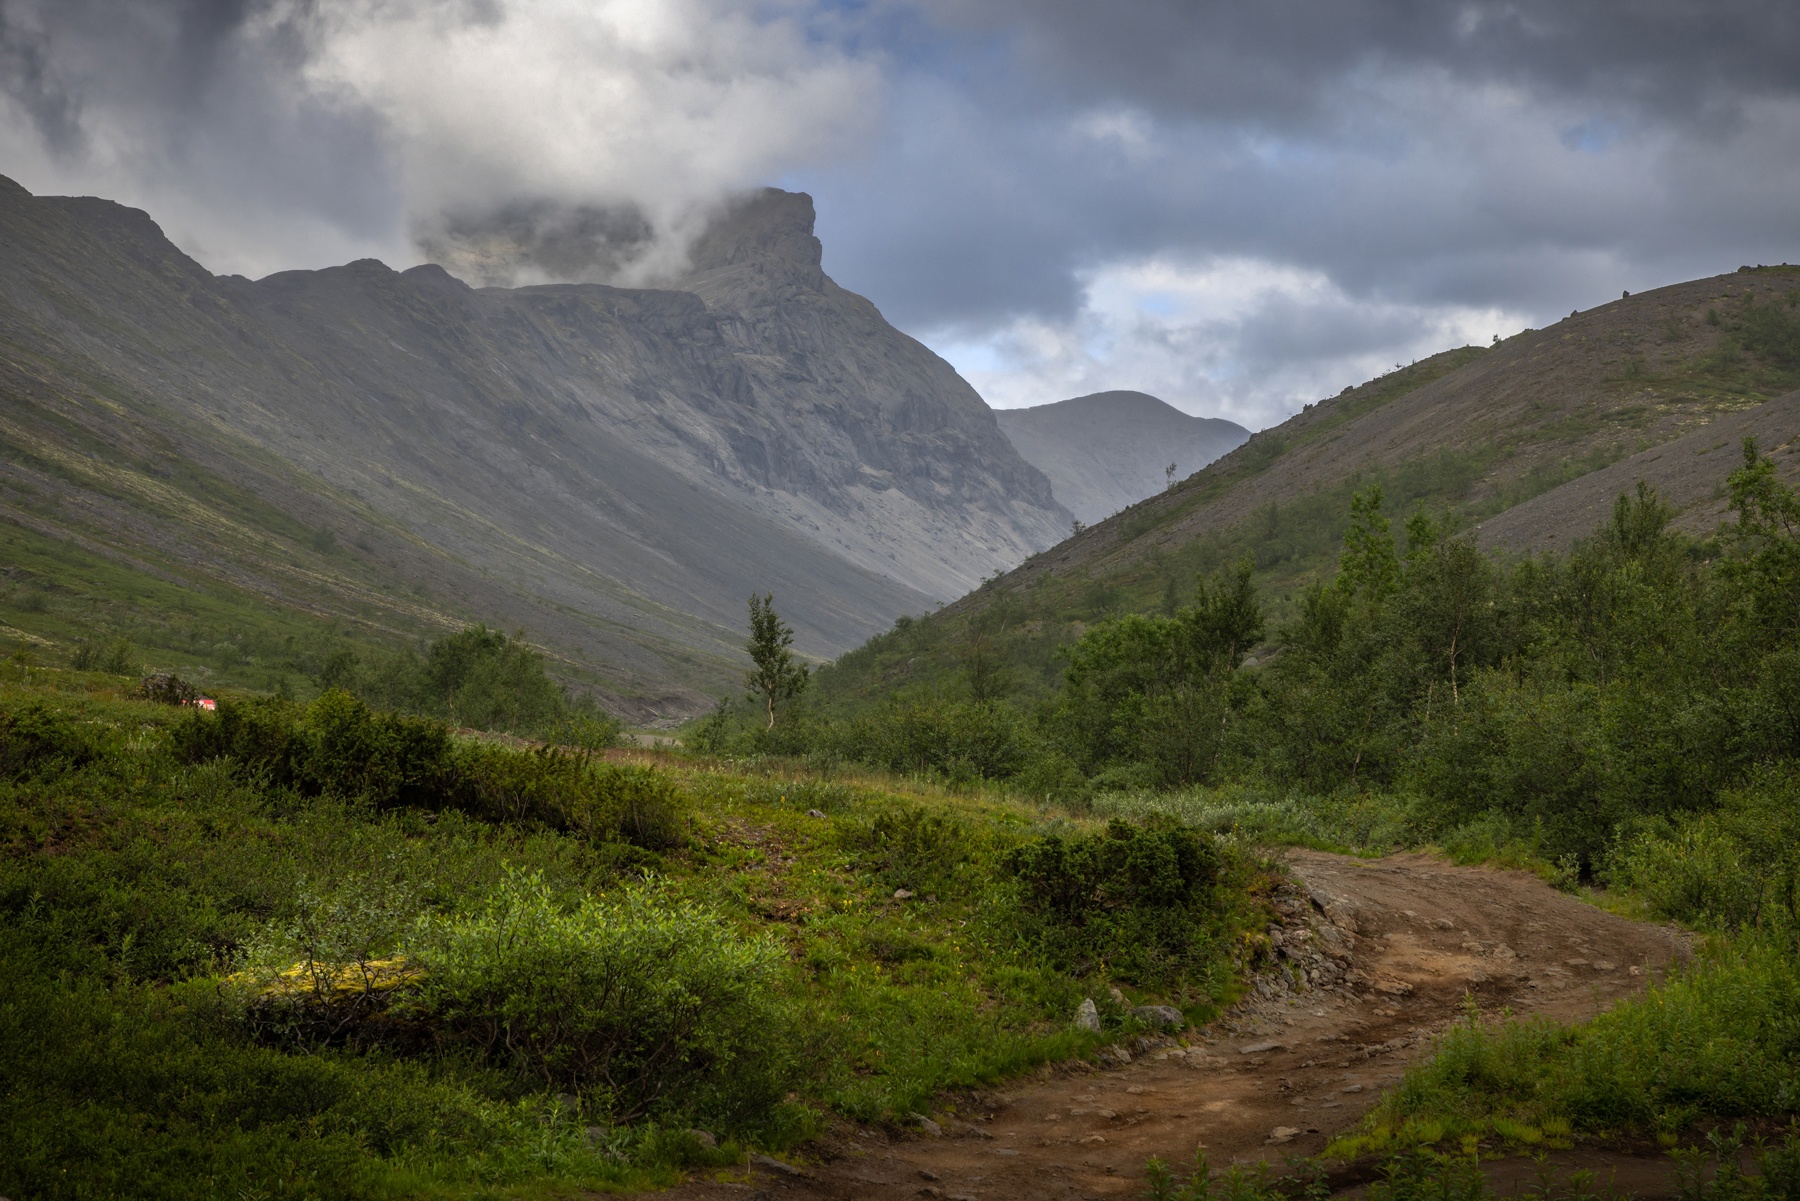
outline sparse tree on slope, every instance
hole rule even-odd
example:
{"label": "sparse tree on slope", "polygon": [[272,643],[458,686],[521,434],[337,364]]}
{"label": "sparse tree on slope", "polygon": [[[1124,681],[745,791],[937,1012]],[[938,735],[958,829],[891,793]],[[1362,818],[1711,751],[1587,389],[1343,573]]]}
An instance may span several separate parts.
{"label": "sparse tree on slope", "polygon": [[808,666],[796,660],[791,649],[793,633],[790,627],[780,619],[773,607],[771,593],[759,597],[754,594],[749,599],[750,638],[745,647],[755,665],[746,677],[746,687],[753,694],[762,696],[766,704],[769,730],[774,726],[776,702],[797,696],[806,687],[809,677]]}

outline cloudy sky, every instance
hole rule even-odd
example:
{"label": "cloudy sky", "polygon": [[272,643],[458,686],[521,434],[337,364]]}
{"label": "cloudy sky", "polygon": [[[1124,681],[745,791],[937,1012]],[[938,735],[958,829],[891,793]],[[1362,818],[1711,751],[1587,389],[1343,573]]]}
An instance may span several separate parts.
{"label": "cloudy sky", "polygon": [[1186,409],[1259,426],[1402,361],[1546,322],[1620,295],[1753,262],[1800,261],[1800,3],[1774,0],[841,0],[0,0],[0,169],[35,191],[103,194],[149,209],[178,243],[214,270],[252,274],[374,255],[401,266],[499,230],[548,247],[534,272],[648,282],[678,268],[685,241],[729,195],[767,183],[813,192],[830,273],[952,360],[995,405],[1034,404],[1113,387],[1148,390]]}

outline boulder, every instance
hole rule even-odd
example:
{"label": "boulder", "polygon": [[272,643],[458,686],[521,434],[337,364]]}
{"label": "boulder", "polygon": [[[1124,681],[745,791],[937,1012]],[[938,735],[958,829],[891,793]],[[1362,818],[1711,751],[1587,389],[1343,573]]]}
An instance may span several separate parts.
{"label": "boulder", "polygon": [[1095,1032],[1101,1031],[1101,1023],[1096,1004],[1092,998],[1084,998],[1078,1007],[1074,1017],[1074,1024],[1077,1029]]}

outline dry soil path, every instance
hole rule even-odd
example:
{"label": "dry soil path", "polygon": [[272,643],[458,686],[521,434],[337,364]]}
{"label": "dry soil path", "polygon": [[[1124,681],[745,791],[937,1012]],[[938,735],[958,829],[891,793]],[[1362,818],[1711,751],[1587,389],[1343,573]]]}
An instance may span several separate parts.
{"label": "dry soil path", "polygon": [[[1359,1118],[1473,996],[1482,1008],[1576,1021],[1641,988],[1687,952],[1684,937],[1673,929],[1629,921],[1557,892],[1529,873],[1457,866],[1420,852],[1368,861],[1299,850],[1289,857],[1299,889],[1277,901],[1282,918],[1270,931],[1280,969],[1263,975],[1256,992],[1213,1026],[1168,1045],[1139,1046],[1130,1063],[1102,1070],[1068,1065],[959,1104],[959,1113],[934,1115],[941,1134],[844,1128],[812,1147],[799,1175],[767,1162],[733,1178],[693,1179],[664,1199],[833,1199],[966,1198],[978,1201],[1142,1196],[1147,1158],[1184,1161],[1202,1144],[1212,1162],[1313,1154]],[[1649,1160],[1621,1172],[1619,1185],[1652,1196],[1665,1171]]]}

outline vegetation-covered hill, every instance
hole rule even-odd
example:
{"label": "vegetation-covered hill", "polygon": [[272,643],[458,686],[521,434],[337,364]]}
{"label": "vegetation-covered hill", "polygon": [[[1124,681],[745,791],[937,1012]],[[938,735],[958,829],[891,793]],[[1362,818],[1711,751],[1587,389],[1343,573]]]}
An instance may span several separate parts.
{"label": "vegetation-covered hill", "polygon": [[1758,268],[1634,295],[1486,348],[1467,347],[1434,356],[1307,407],[1189,478],[1039,555],[940,611],[843,657],[821,677],[821,703],[849,707],[908,688],[955,688],[969,657],[1005,665],[1010,688],[1038,696],[1060,679],[1060,653],[1092,622],[1130,612],[1170,613],[1192,597],[1196,578],[1251,555],[1256,580],[1283,613],[1306,579],[1334,561],[1348,523],[1352,493],[1378,483],[1396,520],[1421,507],[1452,528],[1477,528],[1481,546],[1514,553],[1569,546],[1609,520],[1614,499],[1644,478],[1677,508],[1675,528],[1705,534],[1724,516],[1724,485],[1745,435],[1756,436],[1782,479],[1800,479],[1800,400],[1787,395],[1800,386],[1800,268]]}

